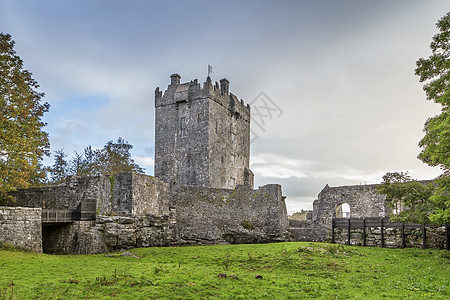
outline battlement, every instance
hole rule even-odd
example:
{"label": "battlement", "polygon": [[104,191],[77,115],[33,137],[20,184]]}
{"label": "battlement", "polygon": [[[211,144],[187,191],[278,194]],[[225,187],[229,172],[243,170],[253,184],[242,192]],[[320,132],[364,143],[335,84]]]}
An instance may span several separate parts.
{"label": "battlement", "polygon": [[220,85],[217,81],[213,84],[209,75],[203,85],[198,83],[198,78],[189,82],[180,83],[181,76],[175,73],[170,76],[171,82],[163,93],[158,86],[155,91],[155,108],[163,106],[176,104],[182,102],[189,102],[208,98],[226,108],[232,116],[238,117],[245,116],[247,120],[250,118],[250,104],[245,104],[242,99],[239,100],[236,96],[229,91],[230,82],[226,78],[220,79]]}

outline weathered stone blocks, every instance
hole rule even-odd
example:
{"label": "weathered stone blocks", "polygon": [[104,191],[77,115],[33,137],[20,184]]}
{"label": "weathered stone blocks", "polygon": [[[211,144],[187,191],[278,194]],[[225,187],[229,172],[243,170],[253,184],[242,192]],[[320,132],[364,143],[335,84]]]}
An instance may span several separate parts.
{"label": "weathered stone blocks", "polygon": [[41,208],[10,207],[0,207],[0,243],[18,247],[28,250],[38,252],[42,252],[42,241]]}
{"label": "weathered stone blocks", "polygon": [[176,221],[177,237],[181,243],[196,243],[201,244],[224,243],[247,243],[285,241],[288,235],[288,226],[285,202],[279,185],[266,185],[257,190],[241,187],[233,190],[191,187],[186,186],[180,188],[174,198],[173,205],[176,209]]}

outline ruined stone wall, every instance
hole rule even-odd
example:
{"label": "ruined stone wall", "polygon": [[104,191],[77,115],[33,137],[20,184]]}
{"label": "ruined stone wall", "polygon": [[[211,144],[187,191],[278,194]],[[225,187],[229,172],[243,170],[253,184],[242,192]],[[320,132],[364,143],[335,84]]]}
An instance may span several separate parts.
{"label": "ruined stone wall", "polygon": [[313,220],[326,227],[331,228],[332,219],[336,216],[336,208],[339,204],[346,203],[350,206],[350,215],[352,218],[375,217],[383,217],[388,215],[392,211],[386,201],[385,195],[378,194],[377,189],[377,185],[358,185],[352,186],[330,187],[327,185],[319,194],[318,199],[314,202],[313,209]]}
{"label": "ruined stone wall", "polygon": [[[426,233],[425,248],[432,248],[445,249],[446,230],[444,226],[440,227],[431,227],[426,226]],[[400,228],[383,228],[384,247],[393,248],[402,248],[401,230]],[[405,242],[405,247],[423,247],[423,233],[421,228],[404,228]],[[381,227],[366,227],[366,246],[381,246]],[[363,245],[363,229],[353,228],[350,231],[350,243],[353,245]],[[347,244],[348,240],[348,230],[346,229],[337,228],[335,231],[335,242],[341,244]]]}
{"label": "ruined stone wall", "polygon": [[132,173],[120,173],[113,176],[101,176],[99,182],[93,182],[97,189],[96,208],[96,214],[107,215],[130,215],[132,212]]}
{"label": "ruined stone wall", "polygon": [[11,193],[15,198],[15,204],[18,206],[31,207],[39,207],[44,209],[75,210],[85,213],[85,217],[90,213],[90,219],[95,218],[95,214],[108,215],[140,216],[150,214],[158,215],[163,214],[168,214],[169,210],[169,185],[154,177],[133,173],[120,173],[113,176],[75,177],[68,177],[66,182],[58,186],[24,189]]}
{"label": "ruined stone wall", "polygon": [[385,195],[378,194],[377,189],[377,185],[359,185],[351,186],[329,187],[327,184],[324,189],[319,193],[318,198],[313,203],[313,209],[310,220],[303,222],[296,222],[291,220],[291,225],[290,232],[292,233],[294,240],[301,241],[326,241],[331,239],[331,227],[332,219],[336,217],[336,209],[340,204],[347,203],[350,208],[350,215],[352,218],[375,217],[383,217],[393,212],[386,201]]}
{"label": "ruined stone wall", "polygon": [[[81,177],[69,177],[66,183],[59,186],[21,190],[14,193],[17,203],[32,206],[40,206],[47,209],[72,209],[90,214],[90,218],[83,218],[75,220],[71,223],[59,224],[46,224],[37,231],[33,228],[28,228],[30,235],[39,234],[42,238],[40,251],[48,253],[75,253],[79,254],[100,253],[115,249],[134,247],[167,245],[172,239],[172,229],[174,221],[170,216],[169,201],[170,200],[169,185],[154,177],[132,173],[120,173],[113,176]],[[39,208],[39,226],[41,217]],[[7,236],[13,236],[12,232]],[[23,226],[19,226],[20,231]]]}
{"label": "ruined stone wall", "polygon": [[286,239],[288,226],[287,213],[284,198],[281,193],[281,187],[277,185],[267,185],[255,190],[239,186],[236,190],[189,187],[181,187],[176,195],[172,204],[176,211],[176,236],[180,243],[195,243],[202,244],[225,243],[251,243],[277,241],[282,241]]}
{"label": "ruined stone wall", "polygon": [[[338,206],[343,203],[347,203],[350,208],[350,218],[360,218],[383,217],[388,216],[393,212],[385,195],[378,194],[377,187],[380,185],[358,185],[352,186],[330,187],[327,184],[324,189],[319,193],[318,199],[313,202],[312,220],[302,222],[298,222],[291,220],[290,230],[295,240],[302,241],[325,241],[331,239],[331,229],[332,219],[337,217],[336,212]],[[398,244],[398,230],[394,229],[386,229],[389,234],[386,241],[387,244]],[[377,240],[375,235],[378,229],[374,229],[374,233],[367,245],[371,245],[372,240]],[[351,229],[355,230],[356,236],[362,236],[362,231],[358,229]],[[411,232],[415,232],[411,236],[417,235],[417,231],[411,229]],[[419,181],[427,185],[430,181]],[[442,242],[435,240],[432,243],[438,244]],[[337,230],[338,235],[342,232],[341,228]],[[346,240],[346,232],[345,234],[345,242]],[[360,243],[356,240],[355,243]],[[380,241],[378,238],[378,245]]]}
{"label": "ruined stone wall", "polygon": [[[30,199],[29,205],[40,205],[48,209],[57,209],[82,208],[85,201],[94,202],[94,219],[77,219],[64,223],[44,223],[41,230],[41,220],[40,209],[35,209],[39,217],[39,228],[25,228],[23,232],[29,230],[28,234],[42,236],[43,244],[39,250],[48,253],[75,253],[79,254],[98,253],[125,248],[138,247],[179,245],[177,244],[247,243],[281,241],[286,240],[288,235],[288,223],[285,202],[279,185],[266,185],[254,191],[247,186],[239,186],[235,189],[221,189],[183,186],[171,191],[168,184],[154,177],[144,175],[123,173],[112,176],[69,178],[67,183],[60,186],[19,191],[15,193],[18,202],[23,203]],[[27,225],[32,221],[24,221]],[[63,200],[58,203],[58,197]]]}
{"label": "ruined stone wall", "polygon": [[9,207],[0,207],[0,243],[15,246],[35,252],[42,252],[42,242],[41,219],[41,208]]}
{"label": "ruined stone wall", "polygon": [[299,241],[320,242],[329,241],[331,234],[331,230],[324,226],[317,223],[312,220],[289,220],[289,232],[291,233],[291,237],[293,241]]}
{"label": "ruined stone wall", "polygon": [[152,215],[134,217],[114,216],[104,216],[98,215],[96,221],[76,221],[72,223],[54,226],[43,226],[44,253],[92,254],[137,247],[168,246],[174,243],[172,233],[175,222],[171,216],[167,215],[156,216]]}
{"label": "ruined stone wall", "polygon": [[97,200],[97,205],[96,214],[101,215],[141,216],[151,214],[155,215],[168,213],[169,193],[169,185],[154,177],[146,175],[133,173],[120,173],[113,176],[103,176],[98,188],[99,193]]}
{"label": "ruined stone wall", "polygon": [[132,216],[140,216],[153,215],[157,216],[164,215],[169,215],[170,211],[169,209],[170,193],[169,185],[155,177],[133,173],[132,176],[132,197],[133,201],[132,212]]}
{"label": "ruined stone wall", "polygon": [[66,183],[56,186],[23,189],[10,193],[15,199],[15,205],[26,207],[37,207],[45,209],[73,210],[86,211],[95,211],[97,201],[106,197],[111,191],[109,179],[103,176],[87,177],[74,177],[67,177]]}

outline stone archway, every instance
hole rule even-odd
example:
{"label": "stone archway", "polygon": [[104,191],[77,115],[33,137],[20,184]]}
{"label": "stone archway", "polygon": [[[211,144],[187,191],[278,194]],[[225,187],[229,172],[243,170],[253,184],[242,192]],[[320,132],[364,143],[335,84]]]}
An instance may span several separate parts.
{"label": "stone archway", "polygon": [[351,214],[350,206],[348,203],[344,202],[337,204],[335,210],[335,217],[338,218],[350,218]]}

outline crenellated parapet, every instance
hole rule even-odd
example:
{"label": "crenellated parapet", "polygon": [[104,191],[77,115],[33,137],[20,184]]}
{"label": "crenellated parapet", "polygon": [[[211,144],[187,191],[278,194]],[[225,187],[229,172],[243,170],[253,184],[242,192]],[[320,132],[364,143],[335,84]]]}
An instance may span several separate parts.
{"label": "crenellated parapet", "polygon": [[155,91],[155,107],[158,107],[175,104],[183,102],[187,102],[204,99],[211,99],[228,110],[231,117],[240,118],[244,118],[244,120],[249,121],[250,117],[250,106],[229,91],[230,83],[226,78],[220,79],[220,85],[217,81],[213,84],[209,75],[202,86],[197,79],[184,83],[180,83],[181,76],[175,73],[170,76],[171,82],[163,93],[158,86]]}

